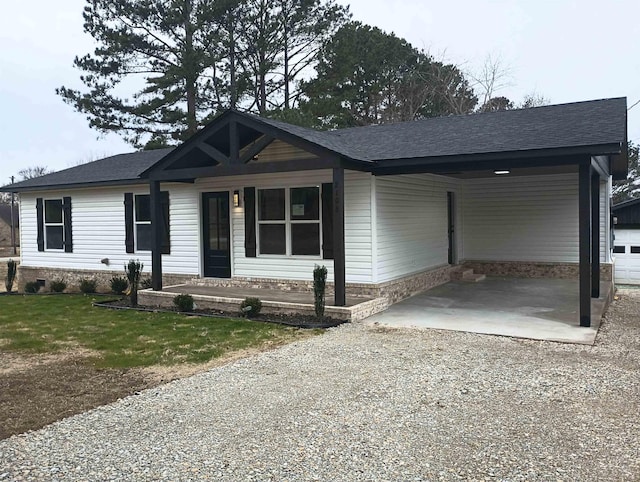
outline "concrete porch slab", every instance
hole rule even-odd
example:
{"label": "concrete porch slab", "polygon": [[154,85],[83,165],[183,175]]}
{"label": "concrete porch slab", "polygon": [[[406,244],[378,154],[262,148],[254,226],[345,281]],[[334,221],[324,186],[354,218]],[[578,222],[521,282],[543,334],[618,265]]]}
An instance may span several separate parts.
{"label": "concrete porch slab", "polygon": [[[247,297],[256,297],[262,301],[262,313],[311,315],[315,313],[313,293],[307,292],[296,292],[281,290],[238,287],[200,286],[189,284],[183,284],[164,287],[162,291],[144,290],[139,291],[139,303],[144,306],[165,308],[173,306],[173,298],[178,294],[190,294],[199,308],[225,311],[231,313],[238,313],[242,302]],[[385,309],[388,305],[387,298],[379,298],[348,296],[346,306],[333,306],[328,299],[325,308],[325,315],[338,319],[354,322],[362,320]]]}
{"label": "concrete porch slab", "polygon": [[612,283],[601,283],[602,298],[592,300],[592,326],[588,328],[580,327],[578,315],[578,280],[515,278],[488,278],[480,283],[467,283],[460,281],[453,281],[416,295],[364,320],[365,324],[375,324],[395,327],[431,328],[541,340],[592,345],[595,340],[602,316],[612,293]]}

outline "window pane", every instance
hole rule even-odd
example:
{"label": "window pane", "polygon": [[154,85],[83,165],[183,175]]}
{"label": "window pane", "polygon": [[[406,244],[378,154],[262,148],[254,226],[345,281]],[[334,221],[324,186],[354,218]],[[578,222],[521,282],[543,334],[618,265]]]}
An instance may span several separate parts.
{"label": "window pane", "polygon": [[264,190],[259,190],[258,195],[258,201],[259,220],[285,220],[285,189],[266,189]]}
{"label": "window pane", "polygon": [[292,255],[320,255],[320,225],[315,223],[310,224],[291,224],[291,231]]}
{"label": "window pane", "polygon": [[630,249],[630,253],[633,254],[640,254],[640,247],[638,246],[631,246]]}
{"label": "window pane", "polygon": [[152,233],[151,224],[136,224],[136,249],[140,251],[152,251]]}
{"label": "window pane", "polygon": [[136,221],[151,221],[150,195],[135,195],[135,203]]}
{"label": "window pane", "polygon": [[614,246],[614,248],[613,252],[616,253],[625,253],[625,246]]}
{"label": "window pane", "polygon": [[319,187],[306,187],[302,188],[291,188],[291,220],[319,220]]}
{"label": "window pane", "polygon": [[259,232],[260,254],[277,254],[282,255],[286,254],[286,232],[284,224],[263,224],[259,226]]}
{"label": "window pane", "polygon": [[62,200],[45,200],[45,223],[63,223],[62,204]]}
{"label": "window pane", "polygon": [[63,249],[63,226],[46,226],[46,249]]}

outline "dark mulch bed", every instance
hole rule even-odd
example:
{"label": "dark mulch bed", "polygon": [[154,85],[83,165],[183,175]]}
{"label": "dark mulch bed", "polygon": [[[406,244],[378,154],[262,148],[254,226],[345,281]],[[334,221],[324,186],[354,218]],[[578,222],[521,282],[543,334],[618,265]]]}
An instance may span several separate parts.
{"label": "dark mulch bed", "polygon": [[[347,322],[347,320],[342,320],[329,317],[325,317],[320,320],[313,315],[291,314],[270,314],[265,313],[249,318],[253,321],[257,321],[269,323],[275,323],[288,326],[310,329],[324,329],[334,327]],[[130,307],[129,302],[126,298],[121,298],[108,301],[98,302],[92,303],[95,306],[113,309],[129,309],[141,311],[156,312],[178,312],[174,309],[160,308]],[[236,319],[241,317],[238,313],[234,313],[217,310],[200,310],[198,309],[192,312],[186,312],[182,314],[193,316],[228,318]]]}

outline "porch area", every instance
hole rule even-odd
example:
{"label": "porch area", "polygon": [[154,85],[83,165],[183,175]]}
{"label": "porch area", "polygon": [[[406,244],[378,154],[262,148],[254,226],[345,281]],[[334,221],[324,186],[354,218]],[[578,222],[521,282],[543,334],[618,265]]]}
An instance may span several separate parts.
{"label": "porch area", "polygon": [[[164,307],[173,307],[173,297],[179,294],[190,294],[198,308],[218,310],[236,314],[240,312],[240,305],[245,298],[252,297],[260,299],[262,303],[262,313],[311,315],[315,314],[313,291],[297,291],[269,288],[253,288],[241,286],[220,286],[185,284],[164,287],[161,291],[143,290],[139,292],[139,301],[143,306]],[[359,321],[384,310],[390,305],[386,298],[376,298],[364,296],[355,296],[347,294],[345,306],[334,306],[332,297],[327,296],[325,311],[325,315],[333,318],[352,322]]]}
{"label": "porch area", "polygon": [[[424,328],[448,330],[539,340],[592,345],[595,341],[602,318],[615,292],[611,282],[603,281],[600,285],[601,296],[591,300],[592,323],[590,327],[579,326],[579,279],[569,279],[500,277],[492,276],[478,282],[472,282],[454,279],[393,304],[386,297],[356,296],[347,294],[345,306],[335,306],[328,296],[325,312],[327,316],[353,322],[362,321],[366,324],[399,328]],[[241,286],[199,285],[188,283],[165,287],[162,291],[144,290],[139,293],[141,305],[170,308],[175,295],[183,293],[192,295],[199,308],[238,313],[242,302],[247,296],[262,300],[264,313],[313,315],[314,311],[313,292]]]}

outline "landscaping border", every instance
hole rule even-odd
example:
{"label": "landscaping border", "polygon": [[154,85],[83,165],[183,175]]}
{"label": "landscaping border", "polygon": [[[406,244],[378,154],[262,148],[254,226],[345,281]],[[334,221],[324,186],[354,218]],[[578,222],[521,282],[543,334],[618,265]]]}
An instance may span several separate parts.
{"label": "landscaping border", "polygon": [[[123,299],[116,299],[99,302],[92,302],[92,306],[116,310],[129,310],[154,313],[165,313],[180,314],[188,316],[195,316],[209,318],[241,319],[241,317],[225,313],[210,313],[198,311],[192,312],[179,312],[175,310],[160,308],[131,307],[113,304]],[[252,321],[264,322],[305,329],[326,329],[335,327],[348,322],[347,320],[338,320],[331,318],[326,321],[302,322],[286,321],[288,320],[271,318],[263,316],[245,318]]]}

